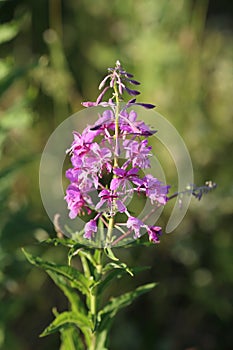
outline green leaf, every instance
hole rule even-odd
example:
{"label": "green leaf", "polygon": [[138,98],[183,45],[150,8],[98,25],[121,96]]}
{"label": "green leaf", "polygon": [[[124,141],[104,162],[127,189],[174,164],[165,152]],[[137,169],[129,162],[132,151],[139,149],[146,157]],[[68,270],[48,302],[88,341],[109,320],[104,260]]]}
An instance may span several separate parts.
{"label": "green leaf", "polygon": [[97,266],[97,263],[95,259],[94,259],[92,254],[90,254],[92,253],[86,250],[80,249],[78,252],[79,255],[82,256],[83,256],[90,261],[94,268],[95,267]]}
{"label": "green leaf", "polygon": [[101,330],[107,327],[109,322],[116,314],[119,310],[131,304],[136,298],[145,293],[148,292],[154,288],[157,284],[155,283],[151,283],[139,287],[135,289],[136,290],[124,294],[118,297],[111,298],[111,299],[107,305],[101,310],[99,312],[97,316],[97,319],[100,323],[100,330]]}
{"label": "green leaf", "polygon": [[131,269],[124,263],[116,263],[113,262],[109,263],[104,267],[103,272],[114,269],[119,269],[123,270],[132,276],[133,276],[133,274],[132,269]]}
{"label": "green leaf", "polygon": [[81,244],[77,244],[71,248],[68,255],[68,260],[71,261],[71,258],[72,260],[73,256],[78,255],[81,257],[85,257],[93,266],[94,267],[98,266],[97,265],[97,263],[93,257],[93,255],[88,251],[87,251],[85,247],[85,250],[79,245]]}
{"label": "green leaf", "polygon": [[70,281],[72,287],[76,288],[81,292],[84,294],[89,295],[89,289],[90,283],[88,279],[81,273],[76,269],[70,266],[65,265],[61,265],[50,262],[45,261],[38,257],[35,257],[28,253],[23,249],[22,250],[27,259],[30,263],[47,271],[50,271],[62,276],[66,278]]}
{"label": "green leaf", "polygon": [[[112,280],[118,278],[118,279],[122,277],[127,273],[129,273],[128,270],[129,268],[122,268],[118,267],[113,270],[111,270],[105,278],[105,279],[98,283],[98,293],[100,293],[100,295],[109,284]],[[136,267],[130,268],[130,274],[130,275],[134,276],[134,274],[135,274],[142,271],[147,270],[151,268],[150,266],[147,266],[143,267]],[[105,268],[107,268],[106,271],[111,268],[108,266],[113,266],[111,265],[115,263],[110,263],[106,265]]]}
{"label": "green leaf", "polygon": [[85,350],[81,337],[78,331],[75,327],[71,326],[72,327],[65,328],[60,330],[61,334],[61,345],[60,350]]}
{"label": "green leaf", "polygon": [[69,248],[73,247],[76,243],[74,240],[67,238],[51,238],[44,240],[39,243],[52,244],[55,246],[59,246],[58,245],[64,246]]}
{"label": "green leaf", "polygon": [[71,310],[77,313],[86,314],[86,310],[76,290],[75,290],[67,284],[66,280],[63,276],[57,275],[57,274],[50,271],[47,271],[47,272],[54,282],[63,292],[69,301],[71,306]]}
{"label": "green leaf", "polygon": [[119,261],[119,260],[114,254],[111,248],[109,247],[107,248],[105,248],[104,251],[108,258],[114,261]]}
{"label": "green leaf", "polygon": [[80,330],[85,332],[85,328],[91,330],[93,325],[91,321],[86,316],[79,314],[76,313],[72,311],[65,311],[57,316],[54,320],[40,335],[40,337],[43,337],[56,332],[60,330],[62,327],[71,325],[72,324],[76,325]]}

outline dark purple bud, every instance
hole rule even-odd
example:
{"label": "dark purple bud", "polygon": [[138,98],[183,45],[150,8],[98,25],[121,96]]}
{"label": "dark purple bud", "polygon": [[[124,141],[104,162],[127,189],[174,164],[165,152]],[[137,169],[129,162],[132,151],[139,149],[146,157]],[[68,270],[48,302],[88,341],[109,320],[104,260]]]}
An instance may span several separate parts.
{"label": "dark purple bud", "polygon": [[135,80],[131,79],[129,79],[128,82],[130,82],[132,84],[136,85],[140,85],[141,83]]}
{"label": "dark purple bud", "polygon": [[134,104],[139,105],[143,107],[148,109],[152,109],[156,107],[156,106],[152,104],[142,103],[136,103]]}
{"label": "dark purple bud", "polygon": [[131,105],[139,105],[143,107],[148,109],[152,109],[156,107],[156,106],[152,104],[142,103],[138,103],[137,104],[136,99],[132,99],[127,103],[126,108],[127,108]]}
{"label": "dark purple bud", "polygon": [[125,87],[125,89],[130,95],[135,96],[140,94],[140,92],[136,90],[128,89],[130,88]]}
{"label": "dark purple bud", "polygon": [[134,104],[136,101],[135,97],[134,99],[129,100],[128,103],[129,104]]}
{"label": "dark purple bud", "polygon": [[143,131],[140,133],[144,136],[150,136],[154,135],[157,131],[158,130],[152,130],[148,131]]}
{"label": "dark purple bud", "polygon": [[130,73],[126,72],[125,71],[125,76],[129,78],[132,78],[134,75]]}

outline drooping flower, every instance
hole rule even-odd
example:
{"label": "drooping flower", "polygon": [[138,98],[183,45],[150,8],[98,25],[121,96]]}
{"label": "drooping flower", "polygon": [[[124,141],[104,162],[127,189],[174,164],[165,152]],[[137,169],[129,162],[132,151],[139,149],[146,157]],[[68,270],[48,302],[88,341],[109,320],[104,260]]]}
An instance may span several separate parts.
{"label": "drooping flower", "polygon": [[162,231],[161,227],[157,226],[147,226],[147,231],[149,236],[149,240],[154,243],[160,243],[159,236],[161,236],[162,232]]}
{"label": "drooping flower", "polygon": [[127,221],[126,226],[130,229],[134,231],[134,238],[139,238],[140,236],[140,230],[144,225],[144,223],[140,220],[138,218],[131,216],[129,216]]}
{"label": "drooping flower", "polygon": [[96,220],[93,219],[86,223],[86,224],[84,228],[84,238],[89,239],[90,239],[94,236],[92,235],[97,232],[97,227]]}

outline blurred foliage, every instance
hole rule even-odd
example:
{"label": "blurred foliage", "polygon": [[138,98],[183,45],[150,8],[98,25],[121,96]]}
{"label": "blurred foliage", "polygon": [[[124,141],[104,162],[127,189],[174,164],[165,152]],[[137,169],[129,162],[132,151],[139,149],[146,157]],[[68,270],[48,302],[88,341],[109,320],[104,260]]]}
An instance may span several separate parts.
{"label": "blurred foliage", "polygon": [[[136,282],[128,278],[112,287],[124,290],[152,280],[161,282],[156,290],[135,303],[129,310],[119,315],[112,336],[112,350],[145,349],[170,350],[191,349],[232,349],[232,320],[233,316],[232,293],[233,282],[232,235],[233,192],[232,179],[233,162],[232,155],[232,110],[231,103],[233,87],[232,72],[233,43],[229,17],[208,15],[208,2],[200,0],[154,1],[125,0],[123,4],[115,0],[110,1],[73,0],[9,1],[0,1],[0,155],[1,159],[0,176],[0,264],[0,350],[59,349],[58,337],[39,339],[38,335],[53,317],[48,312],[54,306],[66,310],[65,300],[43,273],[27,265],[20,251],[21,246],[32,245],[36,255],[44,255],[61,262],[65,255],[62,249],[40,248],[37,241],[55,234],[41,203],[38,182],[39,155],[42,151],[48,137],[58,124],[73,112],[78,111],[82,100],[94,100],[97,95],[97,87],[108,66],[112,66],[117,59],[142,82],[142,101],[158,104],[158,113],[163,114],[177,129],[184,139],[192,157],[196,184],[211,179],[218,184],[218,189],[200,202],[193,200],[187,215],[175,232],[163,237],[161,245],[151,248],[136,248],[117,252],[131,265],[152,265],[151,271],[147,272]],[[175,167],[158,143],[158,157],[175,192],[176,180]],[[169,212],[165,211],[161,224],[165,226]]]}

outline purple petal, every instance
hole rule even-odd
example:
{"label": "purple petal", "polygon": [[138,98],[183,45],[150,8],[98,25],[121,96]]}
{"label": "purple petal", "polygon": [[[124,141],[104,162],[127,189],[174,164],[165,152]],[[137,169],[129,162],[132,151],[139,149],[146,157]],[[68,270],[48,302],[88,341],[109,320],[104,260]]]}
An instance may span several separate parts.
{"label": "purple petal", "polygon": [[100,197],[107,196],[111,195],[110,194],[110,191],[106,189],[105,189],[101,191],[100,192],[98,196]]}
{"label": "purple petal", "polygon": [[132,175],[136,175],[138,173],[139,169],[137,168],[133,168],[131,169],[127,172],[128,177],[129,176]]}
{"label": "purple petal", "polygon": [[110,187],[111,190],[116,190],[118,188],[120,181],[120,179],[116,178],[115,178],[111,180]]}
{"label": "purple petal", "polygon": [[135,122],[137,118],[137,113],[133,110],[131,110],[129,114],[128,118],[131,122]]}
{"label": "purple petal", "polygon": [[132,181],[135,185],[139,186],[142,186],[143,184],[143,180],[139,178],[136,178],[136,177],[132,179]]}
{"label": "purple petal", "polygon": [[102,199],[99,201],[99,204],[98,202],[95,208],[97,210],[101,208],[106,201]]}
{"label": "purple petal", "polygon": [[77,210],[75,210],[72,208],[69,213],[70,220],[71,219],[75,219],[77,215]]}
{"label": "purple petal", "polygon": [[114,174],[115,174],[119,176],[124,177],[125,173],[125,170],[124,170],[120,168],[116,168],[113,170]]}
{"label": "purple petal", "polygon": [[91,239],[93,234],[93,233],[97,232],[97,228],[96,221],[92,219],[93,220],[91,220],[87,223],[86,224],[84,228],[84,235],[83,237],[87,239]]}
{"label": "purple petal", "polygon": [[116,200],[116,204],[119,212],[122,213],[126,211],[126,207],[125,206],[120,200]]}
{"label": "purple petal", "polygon": [[106,168],[108,173],[111,173],[112,167],[112,165],[111,164],[107,162],[105,165]]}
{"label": "purple petal", "polygon": [[154,243],[160,243],[159,237],[162,233],[162,231],[161,227],[157,226],[149,226],[148,229],[149,240],[153,242]]}

